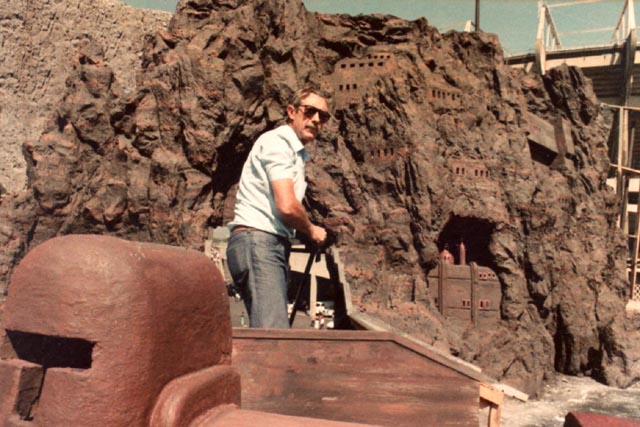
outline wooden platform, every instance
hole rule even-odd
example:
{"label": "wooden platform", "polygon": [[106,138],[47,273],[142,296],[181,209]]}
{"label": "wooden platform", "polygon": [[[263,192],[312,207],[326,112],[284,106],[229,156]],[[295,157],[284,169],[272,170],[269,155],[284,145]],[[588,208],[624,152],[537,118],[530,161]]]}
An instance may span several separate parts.
{"label": "wooden platform", "polygon": [[[483,384],[479,372],[464,365],[459,365],[404,338],[385,332],[354,331],[278,330],[234,328],[232,364],[239,370],[242,380],[242,408],[284,414],[400,427],[407,426],[460,426],[477,427],[479,423],[479,405],[481,401],[498,409],[503,393]],[[494,412],[488,425],[499,425],[499,412]]]}

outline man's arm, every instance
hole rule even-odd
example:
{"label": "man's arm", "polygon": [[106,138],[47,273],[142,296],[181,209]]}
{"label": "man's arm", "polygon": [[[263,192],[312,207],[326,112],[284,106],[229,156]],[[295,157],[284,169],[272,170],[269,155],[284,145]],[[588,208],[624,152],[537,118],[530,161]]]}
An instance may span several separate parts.
{"label": "man's arm", "polygon": [[295,197],[294,187],[292,179],[279,179],[270,182],[273,191],[276,208],[283,222],[288,226],[308,236],[311,240],[317,244],[322,244],[326,239],[327,234],[325,229],[311,223],[303,206]]}

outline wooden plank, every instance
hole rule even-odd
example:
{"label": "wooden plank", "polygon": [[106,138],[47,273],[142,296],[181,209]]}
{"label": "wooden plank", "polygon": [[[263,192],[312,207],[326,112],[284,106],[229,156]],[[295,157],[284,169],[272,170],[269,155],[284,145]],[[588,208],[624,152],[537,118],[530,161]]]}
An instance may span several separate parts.
{"label": "wooden plank", "polygon": [[[308,252],[302,252],[292,251],[290,255],[290,261],[289,259],[290,269],[293,271],[301,273],[304,272],[310,253]],[[310,273],[311,275],[324,278],[329,279],[330,277],[326,262],[325,254],[321,254],[320,260],[313,262]]]}
{"label": "wooden plank", "polygon": [[[233,339],[268,339],[303,341],[325,341],[328,346],[333,341],[388,341],[396,344],[444,366],[479,382],[495,381],[482,374],[480,368],[448,354],[442,353],[431,346],[408,335],[397,332],[389,325],[376,319],[369,319],[373,322],[380,324],[379,331],[368,330],[364,331],[344,330],[319,331],[311,329],[299,329],[293,330],[279,329],[233,328]],[[369,317],[361,312],[358,316]]]}
{"label": "wooden plank", "polygon": [[502,410],[502,406],[504,399],[504,393],[501,391],[487,384],[480,384],[479,390],[480,400],[480,408],[489,406],[489,413],[487,427],[500,427],[501,414]]}
{"label": "wooden plank", "polygon": [[478,383],[462,374],[427,358],[393,341],[357,341],[337,340],[329,343],[318,340],[252,339],[248,338],[234,338],[233,363],[239,370],[243,381],[242,407],[290,415],[300,415],[346,421],[398,426],[434,425],[443,426],[478,426]]}

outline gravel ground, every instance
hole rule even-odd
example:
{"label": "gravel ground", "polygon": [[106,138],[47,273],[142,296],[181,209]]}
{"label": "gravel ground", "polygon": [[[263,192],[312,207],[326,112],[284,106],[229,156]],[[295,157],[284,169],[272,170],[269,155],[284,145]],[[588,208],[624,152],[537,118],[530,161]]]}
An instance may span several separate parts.
{"label": "gravel ground", "polygon": [[640,383],[626,389],[622,389],[605,386],[589,378],[559,375],[552,382],[545,386],[544,390],[538,398],[524,402],[509,398],[504,402],[501,427],[563,427],[565,417],[570,411],[604,414],[636,419],[640,422]]}

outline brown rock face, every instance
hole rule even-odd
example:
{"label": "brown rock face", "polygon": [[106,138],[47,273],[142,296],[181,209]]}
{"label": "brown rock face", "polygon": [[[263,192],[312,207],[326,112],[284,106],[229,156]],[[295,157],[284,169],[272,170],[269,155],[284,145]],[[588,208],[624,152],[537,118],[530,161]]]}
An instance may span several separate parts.
{"label": "brown rock face", "polygon": [[0,96],[2,103],[0,110],[0,148],[0,186],[11,192],[23,191],[26,186],[26,165],[22,150],[23,143],[37,139],[65,92],[65,80],[71,70],[71,58],[79,46],[86,43],[95,43],[105,49],[103,59],[114,71],[121,85],[129,90],[135,88],[135,77],[140,68],[140,58],[143,42],[141,34],[153,33],[166,26],[171,16],[168,12],[138,10],[114,0],[97,0],[89,2],[78,0],[50,0],[42,1],[16,0],[0,4]]}
{"label": "brown rock face", "polygon": [[[41,137],[24,145],[29,171],[29,192],[4,197],[0,206],[1,273],[6,281],[15,262],[32,246],[55,235],[81,232],[110,234],[134,239],[200,248],[206,227],[225,224],[243,161],[257,135],[281,123],[288,95],[308,80],[333,89],[334,120],[311,150],[308,197],[313,217],[337,234],[357,307],[483,367],[487,373],[533,394],[554,370],[572,374],[590,374],[622,387],[640,378],[638,347],[632,345],[630,321],[621,317],[629,291],[625,273],[626,242],[615,227],[615,198],[605,184],[608,166],[605,124],[590,86],[577,68],[553,69],[544,79],[503,66],[501,46],[488,34],[452,33],[441,35],[424,20],[410,22],[387,16],[331,16],[308,13],[298,1],[181,1],[168,29],[146,39],[138,89],[126,95],[94,43],[86,43],[74,59],[64,98]],[[494,270],[500,285],[501,300],[487,303],[500,309],[493,324],[478,326],[442,315],[437,308],[433,282],[428,276],[445,244],[458,260],[458,242],[466,244],[466,260]]]}

